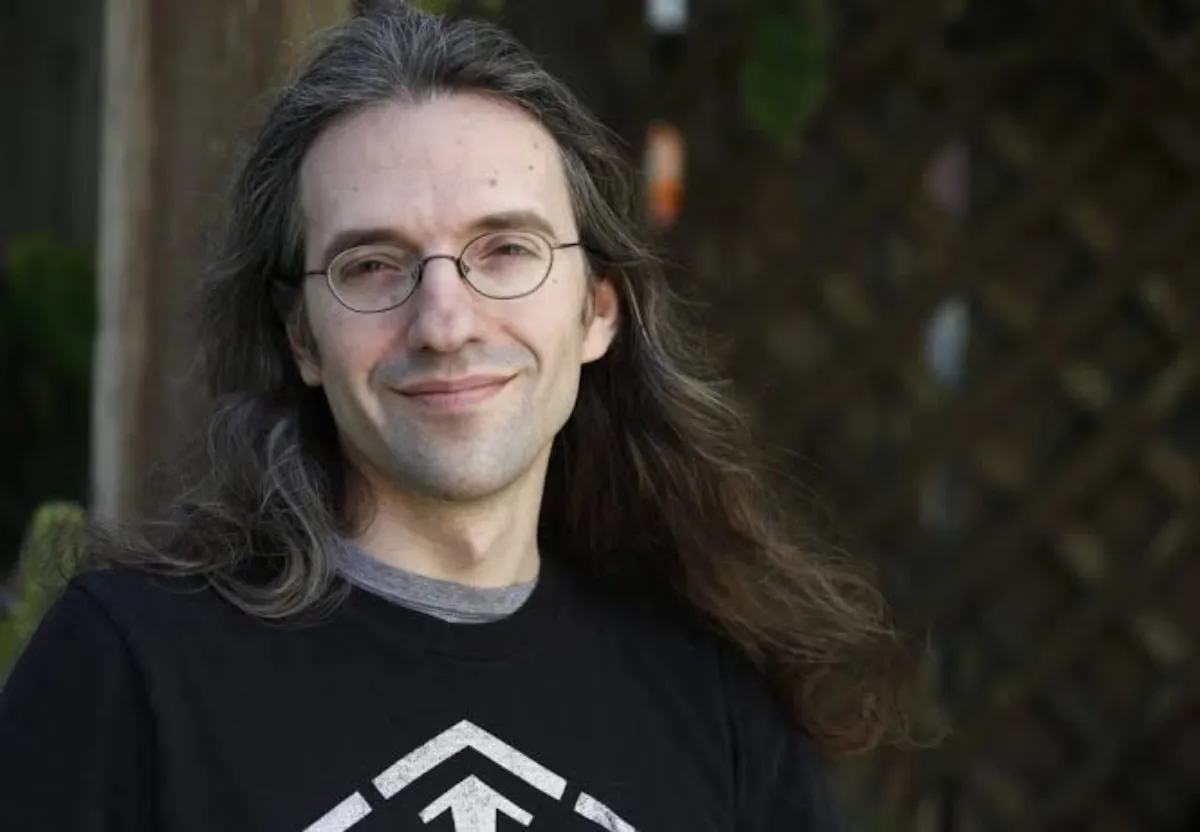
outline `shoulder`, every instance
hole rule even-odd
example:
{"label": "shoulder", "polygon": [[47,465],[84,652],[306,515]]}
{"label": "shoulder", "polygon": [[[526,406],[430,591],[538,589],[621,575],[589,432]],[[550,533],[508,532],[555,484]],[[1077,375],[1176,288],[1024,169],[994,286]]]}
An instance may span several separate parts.
{"label": "shoulder", "polygon": [[202,579],[153,574],[148,571],[123,566],[85,571],[72,578],[67,587],[67,593],[84,596],[105,611],[121,617],[130,610],[145,614],[162,615],[178,610],[180,599],[192,599],[192,604],[197,595],[207,595],[210,591]]}
{"label": "shoulder", "polygon": [[664,593],[593,584],[575,576],[571,580],[572,590],[570,604],[575,611],[593,619],[595,628],[603,631],[606,636],[620,642],[623,652],[646,654],[654,664],[676,675],[682,672],[703,673],[711,686],[719,683],[721,644],[713,633],[686,607]]}
{"label": "shoulder", "polygon": [[790,710],[774,691],[764,675],[739,653],[726,647],[722,652],[723,687],[727,696],[727,706],[736,759],[735,778],[741,828],[752,829],[804,828],[820,832],[845,832],[845,819],[831,786],[827,760]]}
{"label": "shoulder", "polygon": [[607,604],[607,615],[635,646],[627,649],[643,655],[641,682],[645,687],[665,686],[675,692],[673,712],[688,712],[703,717],[713,739],[720,737],[729,763],[739,828],[759,832],[787,828],[810,829],[816,832],[841,832],[846,828],[830,786],[825,758],[765,676],[737,646],[708,627],[677,604],[614,599]]}
{"label": "shoulder", "polygon": [[574,605],[582,605],[603,621],[604,627],[614,632],[625,641],[631,642],[654,654],[660,662],[676,667],[679,661],[705,670],[712,689],[719,695],[731,718],[736,714],[752,713],[780,724],[788,722],[784,710],[770,691],[766,678],[746,659],[743,651],[719,633],[684,603],[665,594],[641,593],[623,593],[617,590],[600,590],[590,587],[580,588],[577,580]]}
{"label": "shoulder", "polygon": [[127,567],[113,567],[80,573],[68,585],[61,602],[90,605],[130,642],[161,643],[167,645],[182,638],[194,640],[206,631],[254,625],[254,620],[221,597],[203,578],[165,575]]}
{"label": "shoulder", "polygon": [[710,717],[720,720],[733,733],[741,723],[765,724],[777,731],[796,731],[794,722],[772,691],[766,678],[745,656],[744,652],[677,599],[646,593],[625,593],[577,587],[572,605],[586,609],[607,634],[620,641],[623,654],[644,654],[647,673],[654,676],[667,675],[679,679],[687,686],[691,697],[708,701]]}
{"label": "shoulder", "polygon": [[809,829],[815,832],[842,832],[847,828],[830,783],[827,759],[767,677],[743,649],[705,623],[678,601],[616,600],[611,605],[620,609],[612,614],[624,622],[649,658],[645,664],[647,678],[669,672],[687,696],[675,699],[681,709],[694,708],[707,714],[713,737],[721,736],[728,755],[739,828],[755,832],[788,828]]}

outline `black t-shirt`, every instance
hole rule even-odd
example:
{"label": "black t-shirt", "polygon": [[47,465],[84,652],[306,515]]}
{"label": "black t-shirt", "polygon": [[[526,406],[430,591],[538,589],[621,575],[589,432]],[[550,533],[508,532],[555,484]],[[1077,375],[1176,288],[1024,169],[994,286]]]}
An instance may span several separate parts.
{"label": "black t-shirt", "polygon": [[126,570],[95,572],[76,578],[44,621],[0,695],[0,830],[209,832],[213,830],[501,832],[520,829],[592,832],[773,832],[841,829],[808,745],[768,694],[762,681],[707,635],[639,605],[612,602],[544,563],[539,584],[527,603],[509,618],[486,624],[452,624],[409,610],[358,588],[332,614],[301,624],[263,622],[236,609],[212,590]]}

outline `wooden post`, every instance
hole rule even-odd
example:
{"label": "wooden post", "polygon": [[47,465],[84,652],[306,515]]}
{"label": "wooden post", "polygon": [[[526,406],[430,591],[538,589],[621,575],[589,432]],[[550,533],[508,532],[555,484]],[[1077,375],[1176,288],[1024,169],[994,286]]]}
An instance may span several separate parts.
{"label": "wooden post", "polygon": [[98,326],[94,378],[91,506],[102,517],[125,520],[152,504],[146,476],[175,447],[199,398],[191,372],[194,362],[191,304],[207,251],[207,237],[232,167],[234,147],[254,124],[272,84],[278,83],[302,42],[312,31],[350,15],[351,0],[207,0],[203,3],[109,0],[105,11],[98,229]]}

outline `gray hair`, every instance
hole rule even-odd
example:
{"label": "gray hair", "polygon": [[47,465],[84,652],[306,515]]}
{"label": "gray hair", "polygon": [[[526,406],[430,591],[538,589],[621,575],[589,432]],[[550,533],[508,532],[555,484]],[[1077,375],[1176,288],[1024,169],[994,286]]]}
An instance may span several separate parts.
{"label": "gray hair", "polygon": [[214,407],[206,435],[181,473],[184,489],[159,519],[127,529],[93,529],[90,551],[96,560],[202,577],[233,603],[260,618],[286,618],[334,603],[347,588],[334,580],[339,541],[363,523],[361,486],[343,455],[325,394],[302,383],[287,336],[302,312],[296,289],[305,251],[297,197],[301,163],[317,138],[339,119],[383,102],[465,92],[495,96],[524,110],[544,126],[558,144],[592,275],[614,284],[626,319],[604,359],[583,366],[576,408],[554,441],[538,526],[543,550],[590,580],[668,603],[722,635],[769,677],[800,724],[828,747],[860,749],[874,745],[899,715],[897,641],[873,587],[843,564],[819,558],[797,543],[775,494],[767,486],[744,420],[715,384],[700,379],[702,339],[681,324],[664,274],[644,241],[635,179],[613,136],[514,39],[494,26],[392,8],[357,16],[325,35],[298,76],[281,91],[235,183],[224,244],[201,289],[201,349],[205,376]]}

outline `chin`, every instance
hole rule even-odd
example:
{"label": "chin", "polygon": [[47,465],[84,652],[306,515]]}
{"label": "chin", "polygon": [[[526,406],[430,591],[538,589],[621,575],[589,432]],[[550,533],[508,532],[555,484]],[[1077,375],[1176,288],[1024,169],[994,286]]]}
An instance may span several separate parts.
{"label": "chin", "polygon": [[393,460],[392,481],[403,484],[404,490],[435,500],[449,502],[472,502],[491,497],[508,489],[526,477],[532,468],[532,460],[522,455],[520,459],[498,460],[484,460],[475,455],[444,454],[433,460],[427,454],[400,454]]}
{"label": "chin", "polygon": [[538,467],[540,443],[531,435],[509,427],[507,432],[487,431],[485,436],[477,432],[469,438],[452,439],[419,431],[397,436],[388,445],[390,459],[387,466],[389,478],[406,491],[440,501],[455,502],[478,501],[498,494],[529,478]]}
{"label": "chin", "polygon": [[521,477],[477,476],[464,476],[460,473],[443,477],[424,477],[412,482],[412,490],[428,498],[443,502],[475,502],[496,496],[514,485]]}

